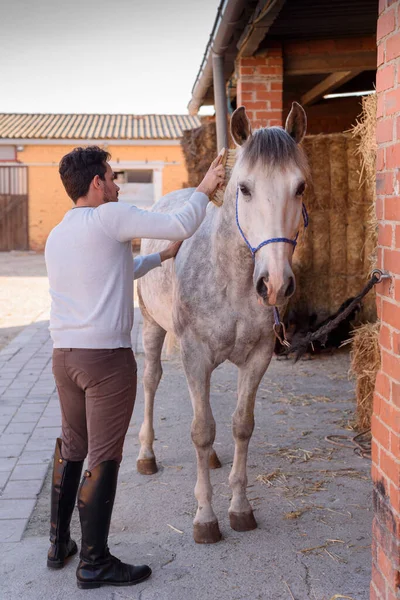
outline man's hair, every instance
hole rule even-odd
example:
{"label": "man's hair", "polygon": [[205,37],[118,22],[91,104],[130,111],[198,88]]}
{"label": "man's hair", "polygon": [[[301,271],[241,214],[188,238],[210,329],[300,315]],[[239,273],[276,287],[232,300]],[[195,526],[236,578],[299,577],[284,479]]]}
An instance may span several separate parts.
{"label": "man's hair", "polygon": [[63,157],[60,162],[59,171],[63,185],[68,195],[75,203],[79,198],[87,195],[92,180],[97,174],[103,181],[105,178],[106,168],[106,163],[111,157],[109,153],[96,146],[90,146],[86,148],[78,147]]}

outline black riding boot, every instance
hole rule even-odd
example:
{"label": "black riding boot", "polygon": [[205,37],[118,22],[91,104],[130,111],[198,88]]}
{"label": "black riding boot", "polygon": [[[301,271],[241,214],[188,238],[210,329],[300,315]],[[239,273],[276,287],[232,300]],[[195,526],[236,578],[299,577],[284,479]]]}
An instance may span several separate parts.
{"label": "black riding boot", "polygon": [[51,568],[58,569],[63,567],[65,559],[77,553],[77,548],[76,544],[70,537],[70,524],[71,518],[75,504],[77,492],[82,471],[83,461],[74,462],[63,459],[61,453],[61,439],[57,438],[54,457],[52,485],[51,500],[51,514],[50,537],[51,546],[48,552],[47,566]]}
{"label": "black riding boot", "polygon": [[77,584],[79,588],[84,589],[98,588],[103,585],[125,586],[139,583],[151,576],[151,569],[147,565],[135,566],[123,563],[110,554],[107,543],[111,518],[116,490],[119,466],[116,461],[105,461],[96,466],[92,471],[85,471],[84,477],[78,493],[78,504],[82,533],[82,544],[80,556],[80,562],[77,569]]}

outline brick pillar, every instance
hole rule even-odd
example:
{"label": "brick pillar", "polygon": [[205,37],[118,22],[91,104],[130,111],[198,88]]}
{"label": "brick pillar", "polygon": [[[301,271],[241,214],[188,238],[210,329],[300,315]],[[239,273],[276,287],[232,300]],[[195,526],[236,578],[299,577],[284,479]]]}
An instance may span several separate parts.
{"label": "brick pillar", "polygon": [[381,369],[377,377],[374,399],[374,411],[372,419],[372,466],[374,519],[373,526],[371,600],[394,600],[400,598],[400,168],[400,0],[380,0],[377,33],[378,55],[377,88],[378,100],[377,125],[377,216],[379,221],[378,266],[390,272],[393,281],[380,284],[377,288],[377,308],[381,323],[380,342],[382,361]]}
{"label": "brick pillar", "polygon": [[241,58],[236,62],[237,85],[237,106],[245,106],[247,114],[254,129],[255,128],[277,125],[281,126],[283,118],[283,65],[282,48],[280,45],[269,49],[256,57]]}

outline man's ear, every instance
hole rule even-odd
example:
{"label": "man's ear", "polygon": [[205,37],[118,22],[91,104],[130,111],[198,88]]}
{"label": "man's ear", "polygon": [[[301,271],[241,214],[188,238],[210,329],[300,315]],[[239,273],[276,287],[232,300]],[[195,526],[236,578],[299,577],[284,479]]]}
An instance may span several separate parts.
{"label": "man's ear", "polygon": [[96,190],[102,188],[102,181],[99,175],[95,175],[91,183],[93,185]]}

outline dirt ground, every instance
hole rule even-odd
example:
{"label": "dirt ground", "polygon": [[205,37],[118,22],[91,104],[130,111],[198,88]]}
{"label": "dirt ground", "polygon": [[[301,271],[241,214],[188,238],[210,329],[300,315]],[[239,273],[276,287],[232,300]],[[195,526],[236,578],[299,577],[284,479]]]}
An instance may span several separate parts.
{"label": "dirt ground", "polygon": [[[228,478],[233,456],[231,417],[235,404],[236,368],[226,363],[215,371],[212,383],[212,405],[217,424],[216,449],[223,466],[212,474],[215,507],[224,540],[212,546],[197,546],[192,539],[192,521],[195,511],[193,491],[196,476],[195,455],[190,438],[191,408],[184,375],[178,358],[164,362],[164,372],[155,409],[156,453],[160,470],[154,477],[137,475],[135,463],[138,452],[138,434],[143,412],[143,393],[140,385],[135,411],[126,441],[110,538],[111,550],[124,560],[147,561],[153,569],[152,579],[131,591],[102,588],[89,597],[98,600],[258,600],[331,600],[344,597],[354,600],[367,600],[369,596],[372,508],[369,460],[358,457],[353,448],[331,445],[325,436],[336,434],[352,437],[351,423],[354,411],[353,382],[348,380],[349,355],[344,351],[295,365],[290,361],[273,361],[259,388],[256,404],[256,426],[250,445],[248,464],[248,491],[258,524],[258,530],[239,534],[230,528],[227,511],[230,497]],[[60,574],[48,574],[41,565],[30,571],[28,550],[45,555],[48,531],[50,479],[49,474],[22,544],[24,563],[29,573],[29,598],[37,598],[42,587],[54,585],[60,590],[57,599],[79,600],[74,573],[76,559]],[[73,533],[79,539],[78,516],[74,514]],[[138,357],[139,374],[143,372],[143,358]],[[18,587],[8,597],[21,598]]]}

